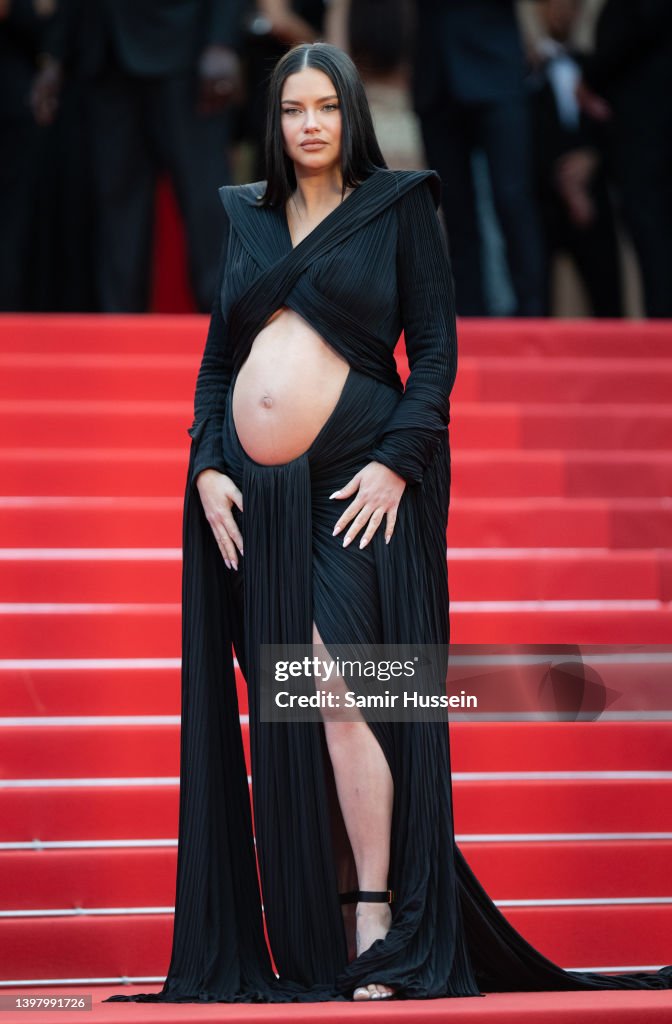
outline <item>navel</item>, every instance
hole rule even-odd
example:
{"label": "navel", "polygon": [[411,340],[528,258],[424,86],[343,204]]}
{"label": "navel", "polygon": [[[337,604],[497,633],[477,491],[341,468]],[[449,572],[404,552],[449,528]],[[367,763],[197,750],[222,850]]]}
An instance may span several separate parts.
{"label": "navel", "polygon": [[271,396],[265,393],[261,400],[262,406],[269,409],[273,406],[273,400]]}

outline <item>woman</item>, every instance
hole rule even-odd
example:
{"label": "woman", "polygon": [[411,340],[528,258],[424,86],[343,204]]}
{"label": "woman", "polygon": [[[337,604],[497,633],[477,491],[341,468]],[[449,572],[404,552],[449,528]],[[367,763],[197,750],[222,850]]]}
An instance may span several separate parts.
{"label": "woman", "polygon": [[[261,719],[261,644],[430,644],[448,649],[448,599],[445,552],[450,473],[447,425],[457,355],[452,280],[437,213],[439,182],[433,172],[388,171],[376,142],[362,85],[349,57],[328,44],[298,46],[278,63],[271,83],[267,150],[268,182],[220,190],[227,215],[220,286],[198,379],[184,515],[182,732],[178,874],[173,955],[163,992],[115,999],[265,1001],[479,996],[482,990],[669,986],[672,973],[614,978],[566,973],[539,954],[508,924],[475,879],[454,843],[448,733],[444,722],[338,721],[326,711],[322,722],[276,723]],[[277,973],[272,968],[265,940],[231,652],[232,640],[248,684],[255,833],[266,926]],[[411,372],[404,391],[396,372],[392,350],[403,327]],[[356,909],[356,941],[352,945],[352,907]]]}

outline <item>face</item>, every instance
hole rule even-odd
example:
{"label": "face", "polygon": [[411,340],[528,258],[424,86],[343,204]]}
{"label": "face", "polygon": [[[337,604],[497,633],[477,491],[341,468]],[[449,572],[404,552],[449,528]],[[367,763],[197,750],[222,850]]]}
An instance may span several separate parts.
{"label": "face", "polygon": [[322,71],[312,68],[306,68],[286,78],[281,95],[281,123],[285,151],[296,167],[306,172],[323,172],[340,165],[341,147],[341,110],[334,86],[329,77]]}

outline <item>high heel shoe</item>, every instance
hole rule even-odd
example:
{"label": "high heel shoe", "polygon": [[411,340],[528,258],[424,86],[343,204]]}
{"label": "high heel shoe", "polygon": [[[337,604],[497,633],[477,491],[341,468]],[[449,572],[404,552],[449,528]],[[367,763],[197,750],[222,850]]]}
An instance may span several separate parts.
{"label": "high heel shoe", "polygon": [[[389,889],[380,891],[368,890],[353,890],[339,894],[341,904],[345,904],[363,902],[374,902],[392,904],[395,898],[393,890]],[[353,992],[353,1001],[366,1001],[364,1000],[355,1000],[356,993],[360,991],[367,993],[367,1000],[385,1000],[393,998],[396,994],[395,990],[389,993],[369,993],[367,986],[358,986]]]}

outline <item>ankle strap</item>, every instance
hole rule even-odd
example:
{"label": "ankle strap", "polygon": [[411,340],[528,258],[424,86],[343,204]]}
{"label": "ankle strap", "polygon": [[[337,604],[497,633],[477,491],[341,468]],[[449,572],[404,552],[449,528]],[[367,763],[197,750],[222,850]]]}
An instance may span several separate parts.
{"label": "ankle strap", "polygon": [[343,904],[349,903],[364,902],[394,903],[394,892],[390,889],[381,891],[361,890],[354,890],[339,894],[340,902]]}

